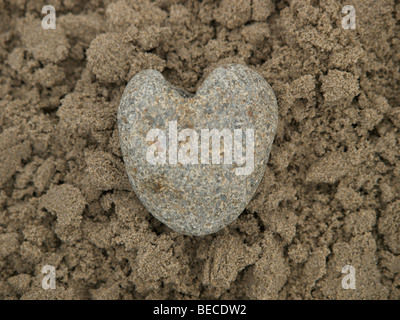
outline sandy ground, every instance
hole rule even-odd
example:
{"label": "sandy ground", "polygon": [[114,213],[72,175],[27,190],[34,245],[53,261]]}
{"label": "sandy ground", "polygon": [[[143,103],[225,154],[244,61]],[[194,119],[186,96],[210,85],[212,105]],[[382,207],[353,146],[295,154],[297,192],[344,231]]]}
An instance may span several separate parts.
{"label": "sandy ground", "polygon": [[[296,1],[244,0],[231,1],[129,0],[52,1],[0,0],[0,299],[196,299],[201,298],[288,299],[400,299],[400,96],[400,4],[398,0],[364,0],[341,3],[335,0]],[[236,221],[218,233],[203,237],[182,236],[157,221],[138,201],[127,180],[118,140],[116,112],[125,84],[139,71],[149,67],[161,71],[168,81],[193,93],[216,66],[229,62],[246,64],[264,77],[274,89],[279,103],[279,127],[264,180],[251,203]],[[57,9],[56,30],[41,29],[41,8],[50,3]],[[343,4],[353,4],[356,10],[356,30],[344,30],[341,25]],[[344,265],[352,265],[356,273],[356,290],[342,289],[342,270]],[[47,264],[56,268],[56,290],[44,290],[42,268]]]}

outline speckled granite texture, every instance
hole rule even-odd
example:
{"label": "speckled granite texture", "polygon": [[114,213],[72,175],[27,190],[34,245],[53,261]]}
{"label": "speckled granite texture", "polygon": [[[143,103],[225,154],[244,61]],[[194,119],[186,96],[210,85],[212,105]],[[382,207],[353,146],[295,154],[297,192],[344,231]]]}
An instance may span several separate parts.
{"label": "speckled granite texture", "polygon": [[[157,70],[147,70],[140,72],[132,78],[126,87],[119,106],[118,119],[120,142],[128,176],[135,192],[141,201],[155,217],[176,231],[184,234],[200,236],[216,232],[238,217],[252,198],[264,174],[275,134],[278,120],[278,108],[273,90],[264,79],[255,72],[242,65],[233,64],[216,68],[204,82],[194,96],[170,85]],[[209,146],[210,163],[205,163],[201,157],[201,141],[203,129],[231,132],[233,139],[235,130],[242,129],[243,137],[242,144],[244,158],[251,149],[251,144],[246,135],[249,130],[254,130],[254,169],[245,174],[238,174],[238,169],[251,164],[248,157],[244,164],[235,162],[235,155],[232,150],[232,164],[225,163],[225,140],[221,139],[220,150],[221,160],[220,165],[212,161],[211,138]],[[192,129],[198,134],[198,158],[188,164],[175,163],[171,160],[173,136],[169,136],[171,124],[176,122],[178,133],[184,129]],[[165,162],[151,164],[146,157],[147,150],[158,141],[159,150],[153,154],[158,157],[165,152]],[[157,136],[152,142],[145,138],[151,129],[164,130],[166,143],[159,143],[163,140]],[[177,150],[191,142],[197,141],[193,136],[177,143]],[[241,140],[233,140],[233,145]]]}

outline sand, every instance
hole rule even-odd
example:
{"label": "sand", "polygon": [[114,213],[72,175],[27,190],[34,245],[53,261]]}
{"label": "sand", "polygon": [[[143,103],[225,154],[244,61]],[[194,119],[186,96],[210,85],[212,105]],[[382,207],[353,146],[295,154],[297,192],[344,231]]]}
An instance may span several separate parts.
{"label": "sand", "polygon": [[[396,1],[349,1],[356,9],[356,30],[346,30],[341,27],[342,5],[337,0],[277,2],[268,0],[206,1],[157,0],[83,1],[75,0],[53,1],[57,16],[57,30],[42,30],[41,25],[43,1],[0,1],[0,299],[200,299],[400,299],[400,293],[400,89],[400,4]],[[151,68],[158,70],[173,84],[193,93],[213,69],[225,63],[244,63],[265,78],[275,90],[279,107],[279,124],[266,174],[254,198],[236,221],[218,233],[202,237],[181,236],[159,222],[139,202],[127,180],[118,139],[116,112],[125,84],[140,70]],[[356,272],[356,289],[343,290],[341,269],[351,264]],[[44,290],[42,269],[47,264],[56,268],[56,290]]]}

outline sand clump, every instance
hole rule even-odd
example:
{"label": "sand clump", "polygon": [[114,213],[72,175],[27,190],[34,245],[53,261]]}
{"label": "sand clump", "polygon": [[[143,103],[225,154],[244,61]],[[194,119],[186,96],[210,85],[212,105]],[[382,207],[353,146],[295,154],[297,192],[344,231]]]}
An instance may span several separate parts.
{"label": "sand clump", "polygon": [[[355,31],[341,28],[341,5],[336,1],[278,1],[262,0],[214,1],[149,0],[89,1],[56,1],[57,30],[41,30],[41,4],[37,2],[4,0],[0,5],[0,299],[194,299],[198,298],[293,299],[400,299],[400,242],[399,199],[400,189],[399,32],[400,6],[392,1],[352,1],[357,15]],[[276,92],[279,109],[279,124],[267,170],[255,197],[237,220],[218,233],[200,238],[179,235],[152,217],[137,199],[130,186],[125,172],[118,140],[116,113],[125,85],[138,71],[148,68],[159,70],[169,82],[193,93],[215,67],[227,63],[244,63],[264,77]],[[43,290],[41,286],[43,265],[56,267],[57,290]],[[356,270],[356,290],[344,290],[341,286],[343,265],[353,265]]]}

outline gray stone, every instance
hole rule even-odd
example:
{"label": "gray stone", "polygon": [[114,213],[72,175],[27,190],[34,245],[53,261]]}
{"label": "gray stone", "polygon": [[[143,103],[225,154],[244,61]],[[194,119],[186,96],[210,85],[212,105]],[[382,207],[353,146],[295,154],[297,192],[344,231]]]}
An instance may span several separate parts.
{"label": "gray stone", "polygon": [[[157,70],[144,70],[133,77],[125,88],[118,110],[118,122],[121,148],[128,176],[135,192],[140,200],[155,217],[176,231],[184,234],[200,236],[216,232],[237,218],[252,198],[264,174],[275,134],[278,120],[278,109],[274,92],[265,80],[252,70],[242,65],[225,65],[214,70],[204,82],[194,96],[169,84]],[[242,146],[243,157],[239,157],[239,146]],[[251,151],[253,131],[254,152]],[[216,135],[208,140],[207,133]],[[173,132],[176,124],[178,137]],[[224,138],[219,139],[218,133],[222,133]],[[211,155],[214,142],[214,159]],[[253,153],[254,161],[250,160]]]}

